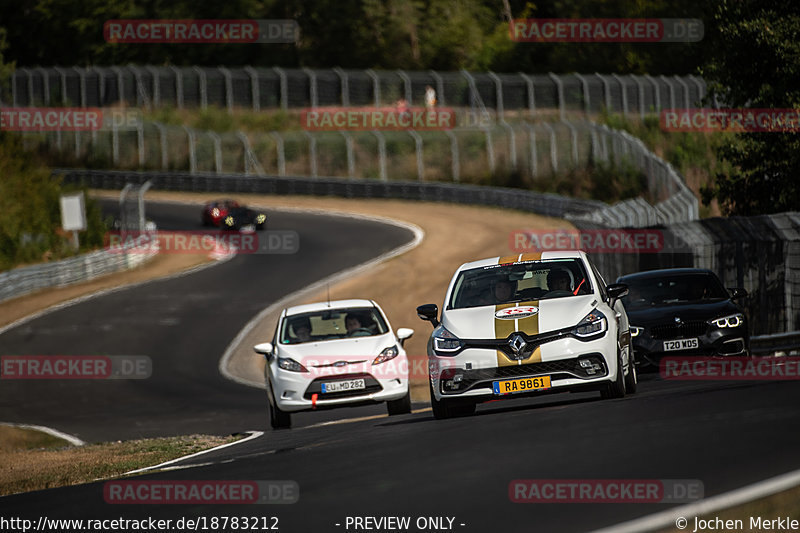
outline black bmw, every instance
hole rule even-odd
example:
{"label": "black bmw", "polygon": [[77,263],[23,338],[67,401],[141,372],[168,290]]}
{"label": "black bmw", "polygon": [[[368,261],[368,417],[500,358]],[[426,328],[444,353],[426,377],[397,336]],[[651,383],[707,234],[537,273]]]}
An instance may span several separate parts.
{"label": "black bmw", "polygon": [[638,367],[644,369],[657,369],[661,358],[667,355],[674,356],[694,355],[717,357],[749,355],[749,337],[747,320],[743,309],[734,301],[747,295],[746,290],[739,288],[726,290],[717,276],[709,269],[681,268],[641,272],[620,277],[616,282],[627,284],[629,291],[623,302],[628,315],[636,362]]}

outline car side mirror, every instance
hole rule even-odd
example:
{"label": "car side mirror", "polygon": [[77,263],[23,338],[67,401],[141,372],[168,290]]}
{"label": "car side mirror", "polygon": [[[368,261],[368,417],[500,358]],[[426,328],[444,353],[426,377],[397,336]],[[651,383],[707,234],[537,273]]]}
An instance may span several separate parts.
{"label": "car side mirror", "polygon": [[272,354],[274,348],[272,343],[266,342],[267,343],[262,343],[254,346],[254,352],[268,356]]}
{"label": "car side mirror", "polygon": [[397,337],[401,347],[406,339],[410,338],[414,334],[414,330],[410,328],[398,328],[397,333]]}
{"label": "car side mirror", "polygon": [[628,294],[628,286],[623,283],[615,283],[607,286],[607,292],[609,296],[610,304],[613,308],[614,303],[621,298]]}
{"label": "car side mirror", "polygon": [[735,287],[737,288],[729,288],[728,290],[731,296],[731,299],[734,300],[745,298],[748,294],[747,290],[743,288]]}
{"label": "car side mirror", "polygon": [[420,319],[430,322],[434,326],[432,327],[437,327],[439,323],[438,318],[438,308],[436,304],[425,304],[417,307],[417,313]]}

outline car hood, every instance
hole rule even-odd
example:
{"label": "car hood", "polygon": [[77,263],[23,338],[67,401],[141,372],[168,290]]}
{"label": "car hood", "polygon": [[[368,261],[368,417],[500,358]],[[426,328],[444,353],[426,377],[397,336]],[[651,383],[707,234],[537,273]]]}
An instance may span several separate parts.
{"label": "car hood", "polygon": [[712,300],[710,301],[699,301],[688,303],[664,304],[654,307],[639,309],[626,309],[630,324],[637,326],[646,326],[666,322],[670,322],[677,316],[684,321],[709,320],[735,313],[742,312],[740,308],[730,300]]}
{"label": "car hood", "polygon": [[[596,295],[586,295],[547,299],[539,301],[521,302],[509,305],[496,305],[459,309],[450,309],[443,313],[442,322],[443,326],[456,336],[463,339],[487,339],[506,338],[512,331],[520,331],[530,335],[548,332],[574,326],[590,312],[598,303]],[[507,307],[537,307],[539,312],[528,317],[515,320],[506,320],[495,317],[496,312]]]}

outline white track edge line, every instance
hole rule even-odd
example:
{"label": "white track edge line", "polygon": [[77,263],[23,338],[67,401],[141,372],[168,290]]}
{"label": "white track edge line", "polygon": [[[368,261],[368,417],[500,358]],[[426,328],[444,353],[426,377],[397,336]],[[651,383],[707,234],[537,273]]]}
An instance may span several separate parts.
{"label": "white track edge line", "polygon": [[636,533],[655,530],[675,526],[676,518],[691,516],[700,516],[746,503],[787,490],[800,485],[800,469],[793,471],[764,480],[700,501],[676,507],[640,518],[593,531],[590,533]]}
{"label": "white track edge line", "polygon": [[221,445],[198,452],[167,461],[159,464],[130,471],[121,475],[130,475],[158,469],[178,462],[206,454],[215,451],[236,445],[241,444],[260,437],[265,433],[261,431],[247,431],[250,435],[243,439]]}
{"label": "white track edge line", "polygon": [[39,431],[60,439],[64,440],[75,446],[83,446],[87,443],[77,437],[46,426],[27,424],[4,422],[0,422],[0,425],[4,426],[13,427],[24,429],[29,429]]}

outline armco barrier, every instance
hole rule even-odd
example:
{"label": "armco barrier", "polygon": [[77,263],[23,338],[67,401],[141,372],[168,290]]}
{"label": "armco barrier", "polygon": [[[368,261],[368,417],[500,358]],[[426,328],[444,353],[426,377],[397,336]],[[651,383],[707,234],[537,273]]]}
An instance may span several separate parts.
{"label": "armco barrier", "polygon": [[101,171],[78,169],[59,169],[54,171],[68,183],[83,183],[91,188],[120,189],[128,183],[140,184],[150,180],[153,189],[204,192],[331,196],[350,198],[387,198],[450,203],[494,206],[536,213],[548,216],[563,217],[567,214],[578,214],[590,212],[607,206],[602,202],[569,198],[559,195],[507,188],[463,185],[434,182],[383,181],[363,179],[322,178],[231,175],[147,172]]}

